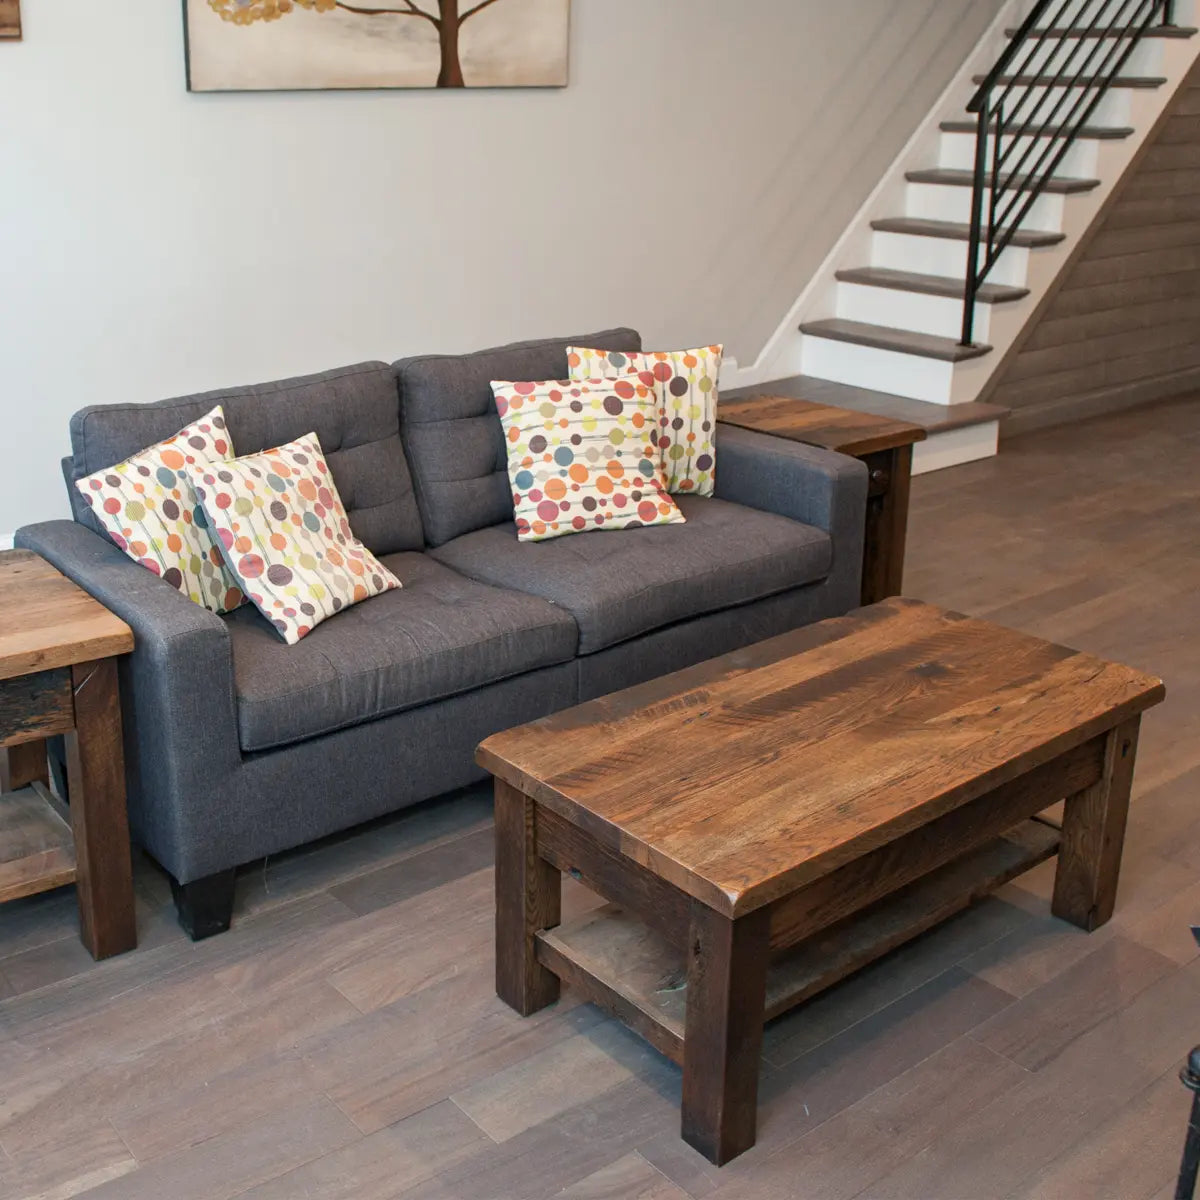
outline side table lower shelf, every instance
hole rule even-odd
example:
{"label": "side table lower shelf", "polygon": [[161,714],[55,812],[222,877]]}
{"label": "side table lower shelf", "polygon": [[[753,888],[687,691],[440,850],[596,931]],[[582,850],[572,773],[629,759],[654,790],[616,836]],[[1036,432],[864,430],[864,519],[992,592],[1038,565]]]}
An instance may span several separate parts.
{"label": "side table lower shelf", "polygon": [[[764,1020],[771,1020],[976,901],[1059,851],[1059,829],[1033,818],[1005,834],[806,940],[775,959],[768,974]],[[536,937],[536,956],[548,970],[641,1035],[663,1054],[681,1065],[684,1059],[687,969],[684,946],[675,947],[631,913],[611,903],[567,924],[542,931]]]}
{"label": "side table lower shelf", "polygon": [[70,884],[76,880],[77,872],[73,837],[69,822],[59,802],[40,781],[22,789],[0,794],[0,903]]}

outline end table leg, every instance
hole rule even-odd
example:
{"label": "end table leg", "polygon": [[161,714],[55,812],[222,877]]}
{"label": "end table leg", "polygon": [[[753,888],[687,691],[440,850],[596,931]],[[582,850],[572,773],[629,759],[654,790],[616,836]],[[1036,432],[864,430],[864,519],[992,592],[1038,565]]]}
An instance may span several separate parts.
{"label": "end table leg", "polygon": [[538,931],[556,926],[561,922],[561,873],[536,854],[536,802],[502,780],[495,779],[496,890],[496,990],[501,999],[526,1017],[559,999],[560,980],[537,960],[535,938]]}
{"label": "end table leg", "polygon": [[1113,914],[1137,748],[1140,716],[1111,730],[1105,740],[1103,777],[1095,784],[1067,799],[1052,902],[1052,913],[1090,932],[1107,922]]}
{"label": "end table leg", "polygon": [[866,518],[861,603],[866,606],[902,594],[913,450],[911,444],[867,456],[864,460],[870,473]]}
{"label": "end table leg", "polygon": [[766,908],[732,921],[693,900],[689,940],[682,1107],[682,1137],[712,1163],[721,1166],[754,1145],[756,1134],[757,1102],[769,944],[769,920]]}
{"label": "end table leg", "polygon": [[21,790],[34,782],[49,785],[49,768],[46,743],[43,738],[10,746],[5,750],[0,750],[0,792]]}
{"label": "end table leg", "polygon": [[136,929],[116,662],[111,658],[72,667],[76,728],[66,736],[71,817],[77,863],[77,890],[83,943],[98,960],[136,947]]}

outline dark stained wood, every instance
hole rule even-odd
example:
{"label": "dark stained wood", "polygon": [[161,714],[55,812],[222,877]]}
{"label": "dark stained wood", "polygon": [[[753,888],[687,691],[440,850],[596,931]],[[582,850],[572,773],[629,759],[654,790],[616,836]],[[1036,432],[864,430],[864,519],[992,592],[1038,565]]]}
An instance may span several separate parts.
{"label": "dark stained wood", "polygon": [[228,931],[231,925],[235,899],[236,868],[231,868],[185,883],[170,879],[171,891],[180,925],[193,941],[200,941]]}
{"label": "dark stained wood", "polygon": [[789,948],[963,855],[966,851],[990,841],[1063,798],[1095,784],[1102,776],[1105,739],[1100,737],[1079,747],[853,862],[771,906],[771,938],[773,950]]}
{"label": "dark stained wood", "polygon": [[537,854],[561,872],[572,875],[588,888],[606,899],[644,914],[647,921],[669,938],[682,944],[688,928],[690,909],[686,895],[637,863],[598,844],[581,830],[549,809],[541,809],[537,815]]}
{"label": "dark stained wood", "polygon": [[687,951],[687,1003],[681,1114],[682,1138],[718,1167],[753,1146],[756,1134],[759,1061],[762,1041],[768,957],[769,915],[763,910],[732,920],[693,900]]}
{"label": "dark stained wood", "polygon": [[[1042,821],[1027,821],[992,841],[956,859],[874,905],[826,928],[772,960],[768,973],[764,1009],[765,1020],[775,1018],[975,902],[1058,851],[1058,831]],[[664,937],[639,916],[616,905],[607,905],[538,936],[538,957],[571,987],[618,1017],[673,1061],[683,1063],[687,995],[685,942]]]}
{"label": "dark stained wood", "polygon": [[1200,172],[1197,168],[1196,119],[1192,112],[1200,102],[1200,69],[1197,65],[1148,139],[1034,319],[996,375],[985,397],[1013,410],[1003,429],[1006,437],[1192,391],[1200,382],[1200,358],[1197,354],[1195,305],[1200,293]]}
{"label": "dark stained wood", "polygon": [[537,932],[558,925],[561,919],[561,874],[536,854],[536,809],[532,800],[498,777],[495,783],[496,858],[495,877],[496,899],[496,991],[500,998],[525,1017],[559,999],[559,978],[538,961],[535,942]]}
{"label": "dark stained wood", "polygon": [[43,784],[33,783],[22,790],[0,794],[0,903],[35,894],[71,883],[76,877],[75,859],[70,828],[59,814]]}
{"label": "dark stained wood", "polygon": [[[960,241],[970,241],[970,224],[915,217],[887,217],[871,221],[871,228],[877,231],[901,233]],[[1012,235],[1011,244],[1019,247],[1032,248],[1056,245],[1065,240],[1066,234],[1048,231],[1019,229]],[[985,227],[983,231],[985,238],[990,231]]]}
{"label": "dark stained wood", "polygon": [[44,740],[35,740],[10,746],[6,749],[0,749],[0,792],[19,790],[34,782],[49,785],[49,769],[46,746]]}
{"label": "dark stained wood", "polygon": [[[807,631],[770,640],[659,681],[493,736],[477,752],[481,764],[613,849],[730,917],[770,903],[1103,733],[1163,699],[1162,683],[1144,673],[918,602],[895,599]],[[685,771],[663,771],[664,746]]]}
{"label": "dark stained wood", "polygon": [[44,738],[70,730],[73,722],[70,668],[57,668],[19,677],[0,679],[0,748],[35,741],[44,746]]}
{"label": "dark stained wood", "polygon": [[768,394],[755,394],[746,398],[722,399],[718,419],[724,423],[821,447],[857,457],[912,444],[925,439],[926,431],[918,424],[791,397]]}
{"label": "dark stained wood", "polygon": [[912,445],[927,438],[925,429],[915,423],[783,396],[760,395],[721,402],[721,422],[818,446],[863,459],[871,473],[866,518],[861,602],[866,606],[900,594],[902,587],[906,529],[911,479]]}
{"label": "dark stained wood", "polygon": [[97,960],[134,948],[137,938],[132,885],[131,853],[126,802],[122,734],[116,663],[112,657],[78,664],[71,667],[76,725],[66,738],[71,818],[77,863],[77,889],[82,941]]}
{"label": "dark stained wood", "polygon": [[991,346],[980,344],[965,346],[953,338],[855,321],[843,318],[825,318],[802,323],[799,330],[806,335],[820,337],[954,363],[983,356],[991,352]]}
{"label": "dark stained wood", "polygon": [[1097,782],[1067,797],[1062,828],[1062,842],[1052,902],[1052,913],[1090,932],[1109,921],[1114,909],[1139,736],[1140,717],[1135,717],[1110,731],[1105,740],[1103,774]]}
{"label": "dark stained wood", "polygon": [[132,651],[134,638],[128,626],[39,556],[26,550],[0,551],[0,610],[5,616],[0,628],[0,681]]}

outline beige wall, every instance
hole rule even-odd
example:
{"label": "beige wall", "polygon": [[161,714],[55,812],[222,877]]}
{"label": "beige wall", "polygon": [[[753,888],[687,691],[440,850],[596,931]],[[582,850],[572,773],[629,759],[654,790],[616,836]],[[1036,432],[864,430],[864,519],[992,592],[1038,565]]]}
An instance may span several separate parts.
{"label": "beige wall", "polygon": [[1013,409],[1004,426],[1006,436],[1200,389],[1200,122],[1200,69],[1197,65],[1175,99],[1171,112],[1119,189],[1111,205],[1018,354],[1006,368],[994,393],[987,398]]}
{"label": "beige wall", "polygon": [[0,45],[0,434],[8,445],[0,478],[0,538],[20,524],[66,512],[56,459],[67,449],[67,418],[82,404],[133,401],[313,370],[365,358],[449,350],[628,321],[658,345],[724,340],[743,362],[752,359],[998,9],[1001,0],[574,0],[570,85],[565,91],[395,92],[188,96],[185,89],[179,0],[33,0],[25,6],[25,42]]}

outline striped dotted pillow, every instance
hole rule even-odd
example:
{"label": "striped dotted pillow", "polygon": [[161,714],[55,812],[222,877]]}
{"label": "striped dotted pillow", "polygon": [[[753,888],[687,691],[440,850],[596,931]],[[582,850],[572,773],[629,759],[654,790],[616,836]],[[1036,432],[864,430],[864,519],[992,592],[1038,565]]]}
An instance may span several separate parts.
{"label": "striped dotted pillow", "polygon": [[518,540],[543,540],[577,532],[684,522],[684,517],[663,487],[654,439],[658,405],[652,388],[632,379],[569,382],[492,382],[492,389],[505,434]]}
{"label": "striped dotted pillow", "polygon": [[716,345],[680,351],[631,353],[576,347],[567,348],[571,379],[634,377],[655,389],[659,404],[659,426],[657,445],[662,458],[667,491],[705,496],[713,495],[715,484],[715,423],[717,419],[718,387],[724,347]]}
{"label": "striped dotted pillow", "polygon": [[290,645],[298,642],[320,622],[361,601],[402,585],[355,536],[314,432],[287,445],[227,462],[194,469],[189,476],[230,569],[247,596]]}
{"label": "striped dotted pillow", "polygon": [[76,481],[76,486],[112,540],[133,559],[197,603],[219,614],[238,608],[245,599],[236,578],[228,570],[186,473],[197,466],[231,460],[235,453],[219,406],[169,439],[144,450],[117,465]]}

